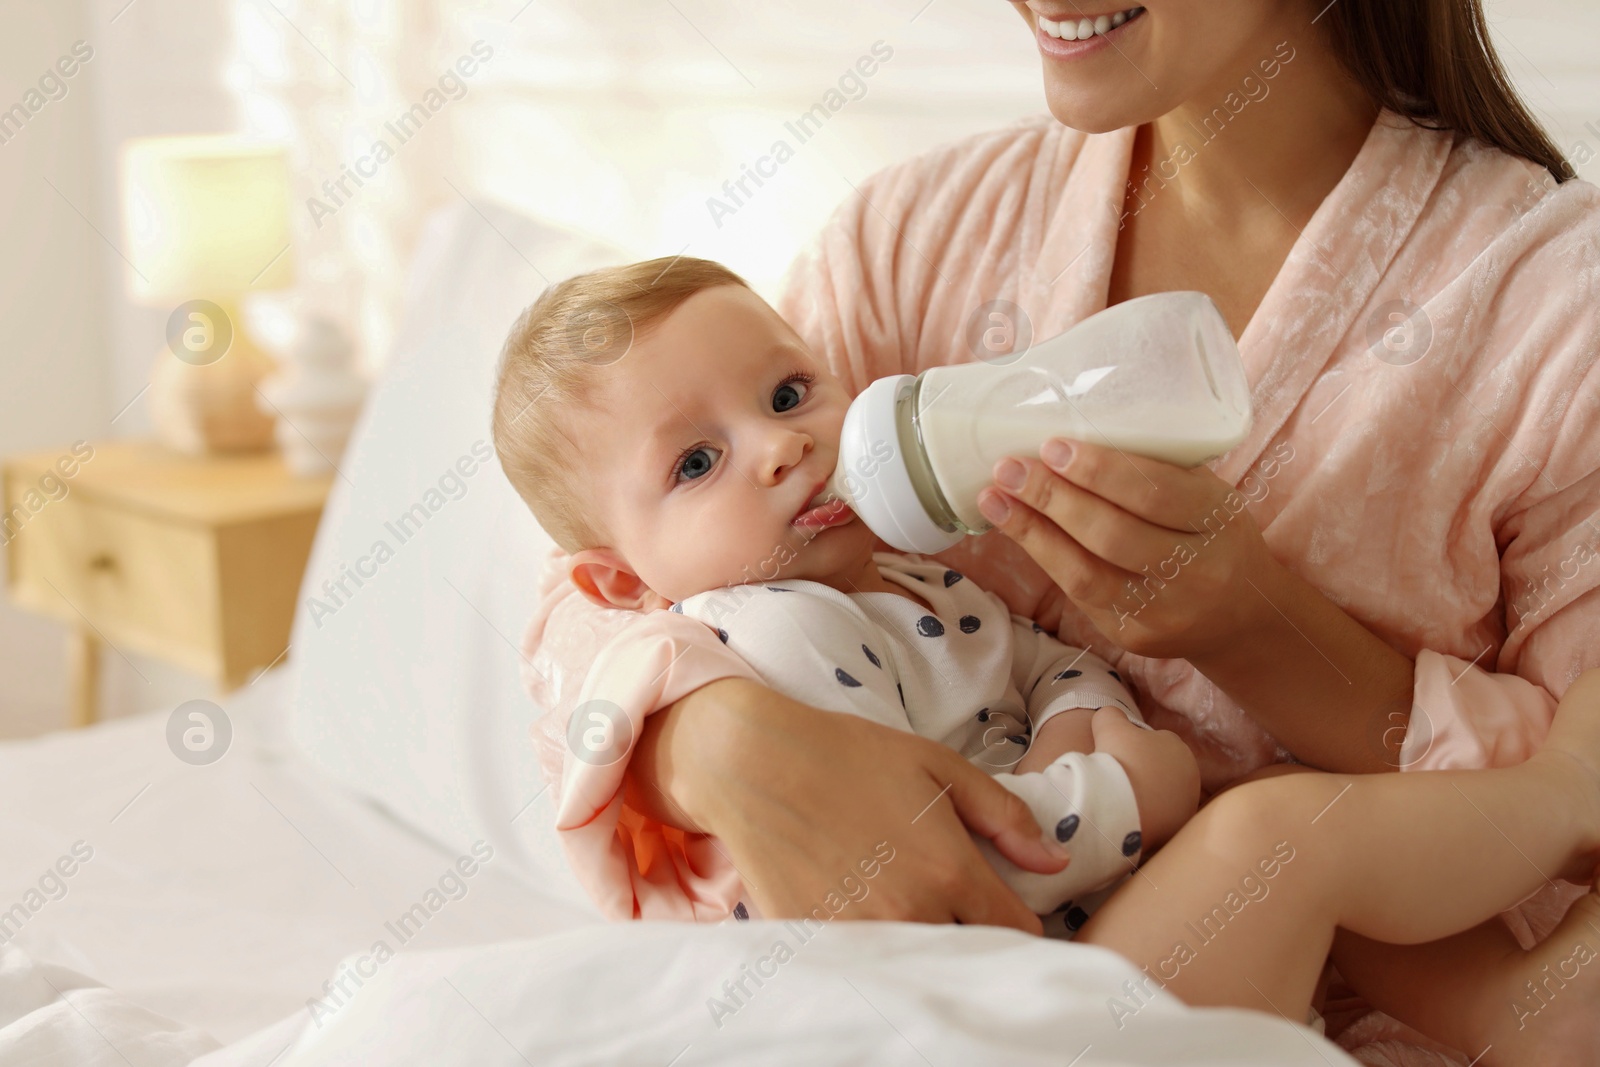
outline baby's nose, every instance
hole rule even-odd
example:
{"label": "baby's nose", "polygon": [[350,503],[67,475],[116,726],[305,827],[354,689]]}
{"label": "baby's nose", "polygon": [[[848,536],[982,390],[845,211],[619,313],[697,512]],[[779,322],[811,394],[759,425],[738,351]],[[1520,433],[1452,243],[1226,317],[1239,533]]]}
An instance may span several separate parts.
{"label": "baby's nose", "polygon": [[801,462],[812,447],[812,440],[808,434],[784,428],[770,436],[763,463],[762,475],[765,484],[774,485],[781,481],[791,470]]}

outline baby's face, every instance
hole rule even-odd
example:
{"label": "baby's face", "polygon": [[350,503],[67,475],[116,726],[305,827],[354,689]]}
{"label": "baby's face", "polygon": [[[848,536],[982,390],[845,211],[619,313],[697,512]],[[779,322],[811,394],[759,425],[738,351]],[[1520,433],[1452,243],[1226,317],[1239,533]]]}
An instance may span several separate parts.
{"label": "baby's face", "polygon": [[614,552],[665,603],[720,587],[782,577],[830,581],[858,573],[877,544],[870,530],[842,505],[819,509],[813,506],[836,464],[842,422],[851,398],[793,331],[758,295],[738,285],[702,290],[683,303],[617,362],[601,370],[593,401],[575,414],[571,427],[593,507],[599,509]]}

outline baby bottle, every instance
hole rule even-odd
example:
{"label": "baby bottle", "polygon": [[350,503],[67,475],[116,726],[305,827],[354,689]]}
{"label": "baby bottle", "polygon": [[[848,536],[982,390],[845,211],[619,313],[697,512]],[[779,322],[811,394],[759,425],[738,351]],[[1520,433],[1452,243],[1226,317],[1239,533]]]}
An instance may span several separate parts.
{"label": "baby bottle", "polygon": [[990,527],[977,508],[978,492],[991,483],[994,464],[1005,456],[1034,456],[1050,437],[1077,439],[1191,468],[1226,452],[1245,438],[1251,419],[1248,381],[1232,333],[1209,297],[1200,292],[1165,292],[1122,302],[1084,320],[1062,335],[1035,344],[1017,357],[931,369],[917,376],[899,375],[873,381],[851,404],[843,425],[838,466],[828,486],[883,540],[901,551],[933,554]]}

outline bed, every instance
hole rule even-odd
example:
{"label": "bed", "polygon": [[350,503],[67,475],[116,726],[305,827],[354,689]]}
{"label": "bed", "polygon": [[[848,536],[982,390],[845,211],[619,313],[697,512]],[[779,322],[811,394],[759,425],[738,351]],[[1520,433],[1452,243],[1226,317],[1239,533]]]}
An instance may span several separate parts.
{"label": "bed", "polygon": [[432,218],[410,274],[407,323],[344,460],[308,567],[288,660],[218,704],[232,736],[221,759],[198,766],[175,757],[172,707],[0,748],[0,1064],[148,1065],[493,1064],[900,1063],[1325,1065],[1356,1062],[1317,1033],[1288,1021],[1240,1011],[1188,1009],[1161,992],[1138,993],[1140,974],[1114,954],[991,928],[842,922],[811,931],[778,922],[606,925],[566,870],[551,828],[553,808],[527,733],[539,713],[520,689],[517,638],[532,611],[537,570],[549,544],[486,454],[488,399],[498,341],[513,315],[547,281],[622,254],[488,204],[461,201]]}

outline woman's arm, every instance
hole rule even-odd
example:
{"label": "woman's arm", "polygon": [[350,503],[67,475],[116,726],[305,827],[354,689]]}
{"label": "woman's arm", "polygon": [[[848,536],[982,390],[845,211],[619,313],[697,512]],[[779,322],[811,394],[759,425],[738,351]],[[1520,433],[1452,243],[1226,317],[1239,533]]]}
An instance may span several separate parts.
{"label": "woman's arm", "polygon": [[897,851],[869,887],[879,890],[847,911],[854,918],[991,923],[1039,932],[1039,923],[981,858],[967,829],[991,837],[1000,851],[1024,869],[1054,874],[1066,860],[1048,850],[1027,806],[949,748],[845,714],[821,711],[775,695],[703,624],[675,613],[630,614],[599,609],[574,592],[563,571],[553,571],[541,607],[524,640],[525,676],[535,701],[548,710],[533,729],[542,767],[556,795],[556,830],[575,875],[608,918],[714,920],[726,917],[745,888],[769,916],[806,914],[885,841]]}
{"label": "woman's arm", "polygon": [[1047,444],[1038,459],[1003,461],[996,467],[996,485],[979,498],[987,518],[1026,549],[1092,623],[1116,645],[1142,656],[1187,659],[1300,759],[1331,771],[1368,772],[1396,768],[1411,711],[1413,664],[1272,557],[1240,494],[1203,467],[1190,470],[1082,443],[1054,442],[1068,445],[1065,456]]}
{"label": "woman's arm", "polygon": [[1413,705],[1414,664],[1342,610],[1314,587],[1269,556],[1263,572],[1252,579],[1259,604],[1255,619],[1237,633],[1235,639],[1187,657],[1194,668],[1219,687],[1299,759],[1326,770],[1347,773],[1368,773],[1398,769]]}
{"label": "woman's arm", "polygon": [[713,834],[726,850],[754,900],[768,918],[807,915],[885,841],[895,855],[846,914],[852,918],[1001,925],[1040,934],[1040,922],[980,857],[968,831],[986,836],[1015,864],[1044,874],[1061,870],[1065,856],[1050,851],[1025,803],[945,746],[859,718],[810,708],[744,679],[721,679],[697,690],[647,718],[629,765],[625,803],[642,814],[686,831]]}

